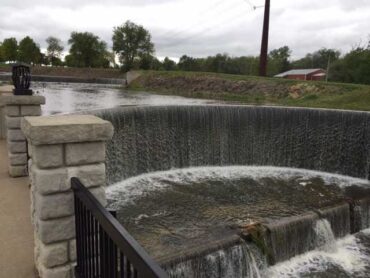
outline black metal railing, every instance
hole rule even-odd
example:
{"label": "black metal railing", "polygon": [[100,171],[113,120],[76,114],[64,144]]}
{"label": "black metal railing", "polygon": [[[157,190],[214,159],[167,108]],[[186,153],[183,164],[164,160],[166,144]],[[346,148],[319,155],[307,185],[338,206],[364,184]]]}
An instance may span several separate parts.
{"label": "black metal railing", "polygon": [[76,223],[76,237],[77,257],[76,276],[80,278],[88,278],[92,277],[101,278],[163,278],[168,277],[164,270],[154,261],[149,256],[139,244],[123,227],[115,218],[112,214],[105,209],[99,202],[84,186],[77,178],[72,178],[71,183],[74,194]]}

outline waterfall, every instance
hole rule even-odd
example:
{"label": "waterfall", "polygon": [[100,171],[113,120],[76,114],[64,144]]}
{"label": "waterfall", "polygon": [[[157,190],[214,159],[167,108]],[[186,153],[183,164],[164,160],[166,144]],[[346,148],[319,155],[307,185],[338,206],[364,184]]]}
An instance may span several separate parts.
{"label": "waterfall", "polygon": [[[266,233],[265,240],[267,246],[270,251],[269,258],[270,265],[280,262],[288,260],[293,257],[318,248],[324,248],[326,251],[332,248],[336,238],[342,237],[350,233],[350,226],[349,209],[348,205],[344,205],[324,210],[326,211],[321,212],[321,216],[325,215],[329,218],[321,218],[315,213],[310,213],[297,217],[290,217],[268,224],[267,227],[269,232]],[[333,222],[336,232],[332,228],[332,224]]]}
{"label": "waterfall", "polygon": [[310,213],[305,215],[297,217],[288,217],[278,221],[271,223],[267,225],[268,232],[265,236],[265,240],[268,250],[270,250],[269,259],[270,264],[273,264],[287,260],[297,255],[302,254],[316,247],[315,240],[316,236],[315,231],[313,228],[318,218],[317,214],[313,213]]}
{"label": "waterfall", "polygon": [[101,117],[112,122],[116,131],[111,142],[107,144],[107,173],[108,185],[126,178],[149,172],[209,165],[217,166],[232,165],[264,165],[310,169],[364,178],[368,178],[370,169],[370,113],[314,109],[232,106],[167,106],[163,107],[124,107],[96,112]]}
{"label": "waterfall", "polygon": [[329,252],[335,252],[336,250],[335,241],[335,237],[333,231],[329,222],[327,219],[321,219],[317,220],[314,228],[315,234],[315,244],[317,249]]}
{"label": "waterfall", "polygon": [[190,277],[195,278],[232,278],[236,277],[241,278],[260,278],[260,270],[266,267],[265,259],[256,246],[250,243],[243,242],[242,244],[222,249],[207,255],[193,258],[193,259],[182,262],[167,268],[167,272],[171,278],[186,278]]}
{"label": "waterfall", "polygon": [[[245,242],[244,243],[230,247],[225,248],[204,256],[195,257],[195,258],[181,262],[167,268],[168,273],[171,278],[185,278],[189,277],[198,278],[231,278],[235,277],[248,278],[253,278],[270,277],[266,275],[269,271],[266,259],[254,244]],[[311,238],[305,237],[310,241],[306,243],[307,252],[313,250],[334,253],[338,250],[335,236],[329,221],[325,218],[319,219],[314,219],[307,216],[305,220],[298,224],[300,222],[294,222],[297,229],[295,233],[302,232],[298,230],[304,226],[307,228],[304,223],[312,225],[309,228]],[[292,226],[289,230],[285,230],[286,233],[293,232],[294,228]],[[302,255],[302,253],[295,255]]]}
{"label": "waterfall", "polygon": [[322,209],[318,212],[321,218],[326,218],[329,223],[334,234],[335,238],[340,238],[350,234],[351,230],[351,223],[350,218],[351,220],[350,211],[350,207],[348,203],[344,203],[344,204],[337,205],[330,208]]}
{"label": "waterfall", "polygon": [[[114,125],[115,133],[111,141],[107,143],[107,156],[106,163],[107,181],[109,185],[146,173],[201,166],[217,166],[244,165],[286,167],[321,171],[366,179],[370,179],[370,113],[316,109],[232,106],[167,106],[163,107],[124,107],[97,112],[98,116],[110,121]],[[354,202],[347,203],[301,215],[263,223],[267,230],[262,239],[263,248],[256,242],[259,248],[263,249],[264,256],[254,244],[246,243],[225,247],[206,255],[200,255],[166,267],[170,277],[218,278],[225,277],[260,277],[260,270],[266,268],[266,260],[270,264],[275,264],[312,250],[335,252],[335,238],[343,237],[355,228],[359,230],[370,226],[370,201],[354,198],[343,191],[341,198],[350,197]]]}
{"label": "waterfall", "polygon": [[369,277],[370,267],[369,255],[370,233],[369,229],[355,235],[348,235],[341,239],[334,241],[334,234],[327,219],[319,219],[315,225],[315,230],[317,234],[317,247],[316,249],[286,261],[270,267],[261,272],[261,276],[265,278],[298,277],[351,277],[362,278]]}
{"label": "waterfall", "polygon": [[365,229],[370,228],[370,199],[364,199],[357,201],[358,205],[355,207],[357,208],[358,222],[360,222],[359,228],[361,230]]}

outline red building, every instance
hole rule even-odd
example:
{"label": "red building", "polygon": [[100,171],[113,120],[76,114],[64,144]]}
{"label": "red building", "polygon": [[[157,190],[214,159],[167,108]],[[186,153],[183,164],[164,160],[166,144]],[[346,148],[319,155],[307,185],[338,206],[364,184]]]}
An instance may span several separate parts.
{"label": "red building", "polygon": [[322,69],[294,69],[296,70],[292,70],[273,76],[276,77],[299,80],[325,80],[326,75],[326,71]]}

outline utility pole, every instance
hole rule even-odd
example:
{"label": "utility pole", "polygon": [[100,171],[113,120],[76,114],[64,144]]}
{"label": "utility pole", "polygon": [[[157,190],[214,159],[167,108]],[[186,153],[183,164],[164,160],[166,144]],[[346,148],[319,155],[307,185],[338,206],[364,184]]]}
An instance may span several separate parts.
{"label": "utility pole", "polygon": [[264,17],[263,30],[261,48],[260,58],[260,62],[259,75],[262,76],[266,76],[267,72],[267,59],[268,49],[269,29],[270,8],[270,0],[265,0],[265,8]]}

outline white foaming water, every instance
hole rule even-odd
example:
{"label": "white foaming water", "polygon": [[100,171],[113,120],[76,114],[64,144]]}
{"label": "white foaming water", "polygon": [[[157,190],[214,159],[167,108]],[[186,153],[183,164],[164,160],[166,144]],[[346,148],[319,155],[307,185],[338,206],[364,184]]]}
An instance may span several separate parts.
{"label": "white foaming water", "polygon": [[310,183],[309,179],[320,177],[326,184],[335,184],[343,188],[355,184],[363,186],[370,187],[370,182],[366,180],[330,173],[301,169],[266,166],[224,166],[222,167],[197,167],[182,169],[176,169],[168,171],[154,172],[133,177],[114,184],[107,187],[106,191],[108,199],[118,201],[120,205],[133,201],[137,198],[153,191],[165,189],[171,186],[167,181],[183,184],[189,184],[196,182],[219,180],[229,181],[241,178],[250,178],[255,180],[259,180],[267,177],[271,177],[283,179],[298,178],[302,187]]}
{"label": "white foaming water", "polygon": [[[333,242],[334,246],[327,248],[320,248],[295,257],[288,261],[283,262],[269,268],[263,272],[262,277],[268,278],[299,277],[309,273],[313,278],[312,274],[315,272],[326,272],[328,265],[333,265],[345,271],[348,276],[351,277],[353,273],[363,273],[364,277],[368,277],[366,273],[365,267],[369,265],[369,258],[365,251],[366,247],[362,245],[359,239],[354,235],[349,235],[342,239]],[[321,227],[317,229],[321,232],[326,229],[323,225],[326,226],[326,223],[320,223]],[[361,231],[366,235],[370,235],[370,229]]]}

